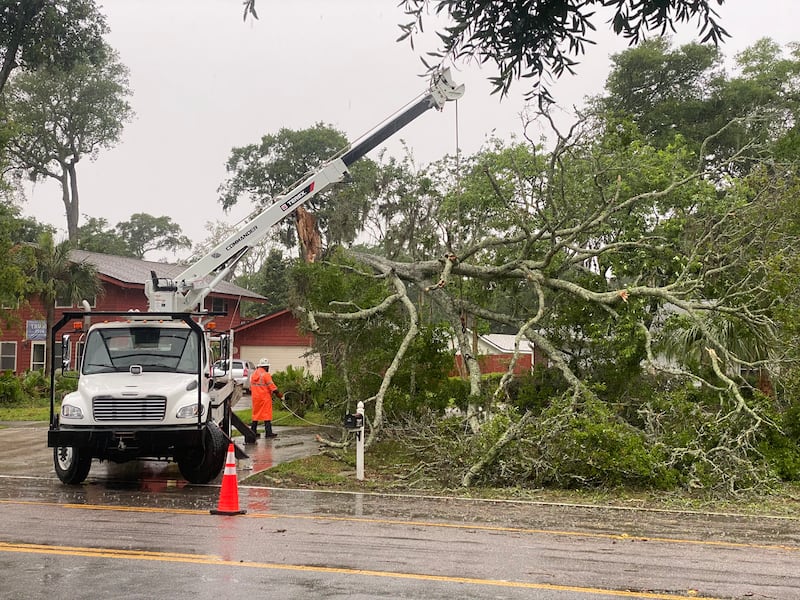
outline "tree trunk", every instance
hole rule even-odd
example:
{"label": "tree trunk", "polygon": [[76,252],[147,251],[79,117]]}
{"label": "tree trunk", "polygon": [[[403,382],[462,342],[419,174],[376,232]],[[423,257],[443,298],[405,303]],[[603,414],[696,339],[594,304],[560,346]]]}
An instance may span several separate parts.
{"label": "tree trunk", "polygon": [[68,233],[68,237],[71,243],[77,245],[78,241],[79,207],[79,198],[76,169],[75,165],[78,161],[77,157],[70,163],[66,164],[68,181],[62,182],[62,185],[69,185],[64,191],[64,200],[67,219]]}
{"label": "tree trunk", "polygon": [[301,206],[295,211],[296,220],[296,224],[301,251],[301,257],[307,263],[313,263],[320,255],[322,247],[321,237],[316,218],[307,210]]}

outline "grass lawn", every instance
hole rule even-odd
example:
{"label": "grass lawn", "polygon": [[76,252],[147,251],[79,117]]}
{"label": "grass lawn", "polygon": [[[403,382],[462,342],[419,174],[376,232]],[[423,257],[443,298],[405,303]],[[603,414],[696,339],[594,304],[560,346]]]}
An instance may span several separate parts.
{"label": "grass lawn", "polygon": [[33,421],[48,422],[50,417],[49,399],[39,401],[31,401],[11,406],[0,404],[0,421]]}

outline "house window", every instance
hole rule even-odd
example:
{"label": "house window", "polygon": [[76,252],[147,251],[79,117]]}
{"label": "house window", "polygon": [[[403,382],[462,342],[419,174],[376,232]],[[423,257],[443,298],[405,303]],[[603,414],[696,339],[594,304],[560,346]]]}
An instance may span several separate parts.
{"label": "house window", "polygon": [[71,299],[67,297],[61,296],[60,294],[56,296],[55,303],[55,308],[71,308],[73,305]]}
{"label": "house window", "polygon": [[[55,307],[57,308],[71,308],[75,306],[69,298],[56,296]],[[90,307],[96,308],[97,304],[97,298],[95,295],[90,301]],[[77,305],[80,306],[80,303]]]}
{"label": "house window", "polygon": [[210,312],[223,312],[227,313],[227,302],[224,298],[214,297],[211,300],[211,305]]}
{"label": "house window", "polygon": [[5,371],[9,371],[16,372],[17,342],[0,342],[0,370]]}
{"label": "house window", "polygon": [[40,370],[44,370],[46,361],[45,344],[44,342],[32,342],[31,347],[31,371]]}

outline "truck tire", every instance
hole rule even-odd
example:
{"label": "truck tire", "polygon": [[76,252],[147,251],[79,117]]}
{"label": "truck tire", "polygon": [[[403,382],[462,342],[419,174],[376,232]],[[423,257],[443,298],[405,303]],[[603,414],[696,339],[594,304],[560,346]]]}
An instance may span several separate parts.
{"label": "truck tire", "polygon": [[86,478],[90,470],[92,457],[87,450],[75,447],[54,447],[54,468],[57,475],[61,482],[70,485],[76,485],[82,483]]}
{"label": "truck tire", "polygon": [[212,421],[206,424],[205,437],[205,447],[191,448],[185,453],[176,457],[179,469],[183,477],[191,483],[200,484],[208,483],[218,476],[225,463],[227,452],[226,438],[220,428]]}

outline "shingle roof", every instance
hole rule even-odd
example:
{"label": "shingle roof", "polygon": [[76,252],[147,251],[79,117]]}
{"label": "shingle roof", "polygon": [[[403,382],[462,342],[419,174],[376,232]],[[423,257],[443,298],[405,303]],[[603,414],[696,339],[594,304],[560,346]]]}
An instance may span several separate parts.
{"label": "shingle roof", "polygon": [[[144,286],[144,282],[150,279],[153,270],[159,278],[174,278],[184,270],[186,266],[170,263],[156,262],[79,250],[71,250],[70,257],[75,262],[92,264],[99,274],[116,280],[127,285],[139,285]],[[214,294],[229,295],[257,300],[266,300],[265,297],[229,282],[221,281],[214,289]]]}

